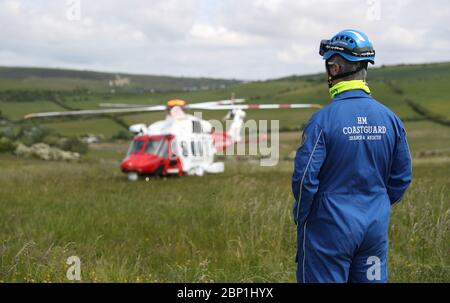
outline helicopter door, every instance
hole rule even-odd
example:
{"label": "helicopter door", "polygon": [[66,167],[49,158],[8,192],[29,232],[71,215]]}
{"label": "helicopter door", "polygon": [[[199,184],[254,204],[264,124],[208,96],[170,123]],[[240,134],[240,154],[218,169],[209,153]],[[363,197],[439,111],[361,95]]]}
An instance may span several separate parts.
{"label": "helicopter door", "polygon": [[175,166],[177,163],[177,157],[178,159],[177,153],[178,155],[177,150],[176,142],[175,140],[171,140],[170,142],[169,159],[170,163],[169,161],[170,166]]}
{"label": "helicopter door", "polygon": [[169,174],[176,174],[182,177],[183,173],[181,162],[179,156],[177,145],[177,141],[172,138],[171,137],[168,141],[169,150],[168,151],[167,156],[164,161],[165,163],[165,172]]}

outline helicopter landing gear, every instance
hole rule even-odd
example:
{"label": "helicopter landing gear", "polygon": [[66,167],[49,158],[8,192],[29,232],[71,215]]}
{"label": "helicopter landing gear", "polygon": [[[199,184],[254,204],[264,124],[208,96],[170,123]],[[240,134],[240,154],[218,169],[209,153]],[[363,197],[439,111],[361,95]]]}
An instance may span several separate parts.
{"label": "helicopter landing gear", "polygon": [[193,176],[203,176],[205,172],[206,171],[202,168],[204,167],[196,166],[198,167],[194,167],[189,170],[188,175]]}
{"label": "helicopter landing gear", "polygon": [[203,176],[204,174],[204,169],[201,167],[197,167],[195,174],[197,176]]}
{"label": "helicopter landing gear", "polygon": [[135,172],[129,172],[128,175],[128,180],[131,181],[137,181],[138,179],[138,174]]}

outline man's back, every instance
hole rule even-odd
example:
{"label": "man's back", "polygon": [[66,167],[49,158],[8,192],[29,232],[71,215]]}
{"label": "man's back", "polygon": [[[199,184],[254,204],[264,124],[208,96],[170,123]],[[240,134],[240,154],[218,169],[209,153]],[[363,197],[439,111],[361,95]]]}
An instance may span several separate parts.
{"label": "man's back", "polygon": [[387,274],[388,230],[390,218],[390,207],[402,198],[411,181],[411,158],[403,124],[397,116],[370,96],[371,92],[366,80],[368,64],[375,64],[375,52],[372,42],[366,34],[354,29],[346,29],[338,33],[331,38],[322,40],[320,44],[319,53],[325,61],[327,80],[332,103],[312,116],[303,133],[302,143],[296,154],[292,179],[292,190],[295,200],[293,208],[293,215],[297,228],[297,282],[387,282]]}
{"label": "man's back", "polygon": [[[293,212],[298,228],[298,247],[297,258],[298,266],[297,277],[300,282],[381,282],[387,279],[386,263],[388,242],[387,235],[390,213],[390,206],[402,197],[411,180],[411,160],[404,127],[397,116],[363,90],[356,89],[343,92],[336,96],[332,103],[313,115],[305,128],[303,142],[297,153],[292,181],[292,188],[296,201]],[[372,265],[377,270],[371,272]]]}
{"label": "man's back", "polygon": [[401,122],[394,113],[367,94],[360,90],[353,90],[342,93],[335,98],[332,103],[319,112],[314,118],[323,128],[327,155],[318,178],[320,182],[319,192],[346,194],[355,194],[360,193],[365,194],[386,192],[393,162],[402,139],[405,135]]}

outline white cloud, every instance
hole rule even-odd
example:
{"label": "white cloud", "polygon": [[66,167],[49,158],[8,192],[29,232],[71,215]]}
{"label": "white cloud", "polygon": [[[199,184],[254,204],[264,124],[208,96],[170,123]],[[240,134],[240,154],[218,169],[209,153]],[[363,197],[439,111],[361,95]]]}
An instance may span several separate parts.
{"label": "white cloud", "polygon": [[308,58],[312,57],[312,55],[314,55],[311,48],[304,45],[300,45],[294,43],[287,49],[285,49],[277,53],[277,57],[276,58],[282,62],[295,64],[299,64],[303,62],[307,61]]}
{"label": "white cloud", "polygon": [[2,39],[0,46],[0,65],[25,65],[82,68],[170,75],[223,77],[249,79],[278,77],[296,73],[316,72],[323,70],[323,62],[317,53],[319,41],[345,28],[356,28],[366,32],[374,43],[377,53],[377,64],[450,60],[450,53],[446,51],[450,45],[450,25],[447,20],[450,13],[450,2],[445,0],[432,0],[425,2],[417,0],[402,0],[398,1],[380,0],[379,20],[368,19],[368,12],[375,1],[347,0],[322,0],[318,1],[296,0],[132,0],[126,2],[117,0],[81,1],[81,21],[69,21],[66,17],[66,0],[0,0],[0,28]]}
{"label": "white cloud", "polygon": [[218,46],[226,48],[249,47],[256,47],[261,44],[265,42],[265,41],[262,37],[254,36],[230,30],[223,26],[213,26],[206,24],[194,24],[190,30],[190,34],[194,41],[202,44],[206,47],[211,46]]}

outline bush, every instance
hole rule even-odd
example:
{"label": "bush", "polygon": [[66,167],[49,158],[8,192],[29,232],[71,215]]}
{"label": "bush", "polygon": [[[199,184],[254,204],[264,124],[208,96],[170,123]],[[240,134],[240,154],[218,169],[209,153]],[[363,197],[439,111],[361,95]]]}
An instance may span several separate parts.
{"label": "bush", "polygon": [[61,143],[60,142],[60,147],[62,150],[74,152],[81,154],[85,154],[88,150],[88,145],[76,137],[72,137],[64,139],[63,139]]}
{"label": "bush", "polygon": [[28,146],[30,146],[36,143],[42,142],[45,137],[49,134],[49,130],[45,128],[37,126],[25,126],[20,129],[18,137],[21,142]]}
{"label": "bush", "polygon": [[133,138],[133,136],[129,131],[121,129],[116,134],[112,136],[112,140],[113,139],[129,140]]}
{"label": "bush", "polygon": [[15,146],[13,141],[8,138],[4,137],[3,137],[1,138],[0,139],[0,152],[10,152],[14,150]]}
{"label": "bush", "polygon": [[57,136],[52,135],[48,135],[41,141],[44,143],[50,146],[58,146],[62,145],[62,139]]}
{"label": "bush", "polygon": [[0,130],[0,137],[4,137],[9,139],[13,141],[17,139],[18,137],[18,133],[16,129],[12,127],[6,127]]}

